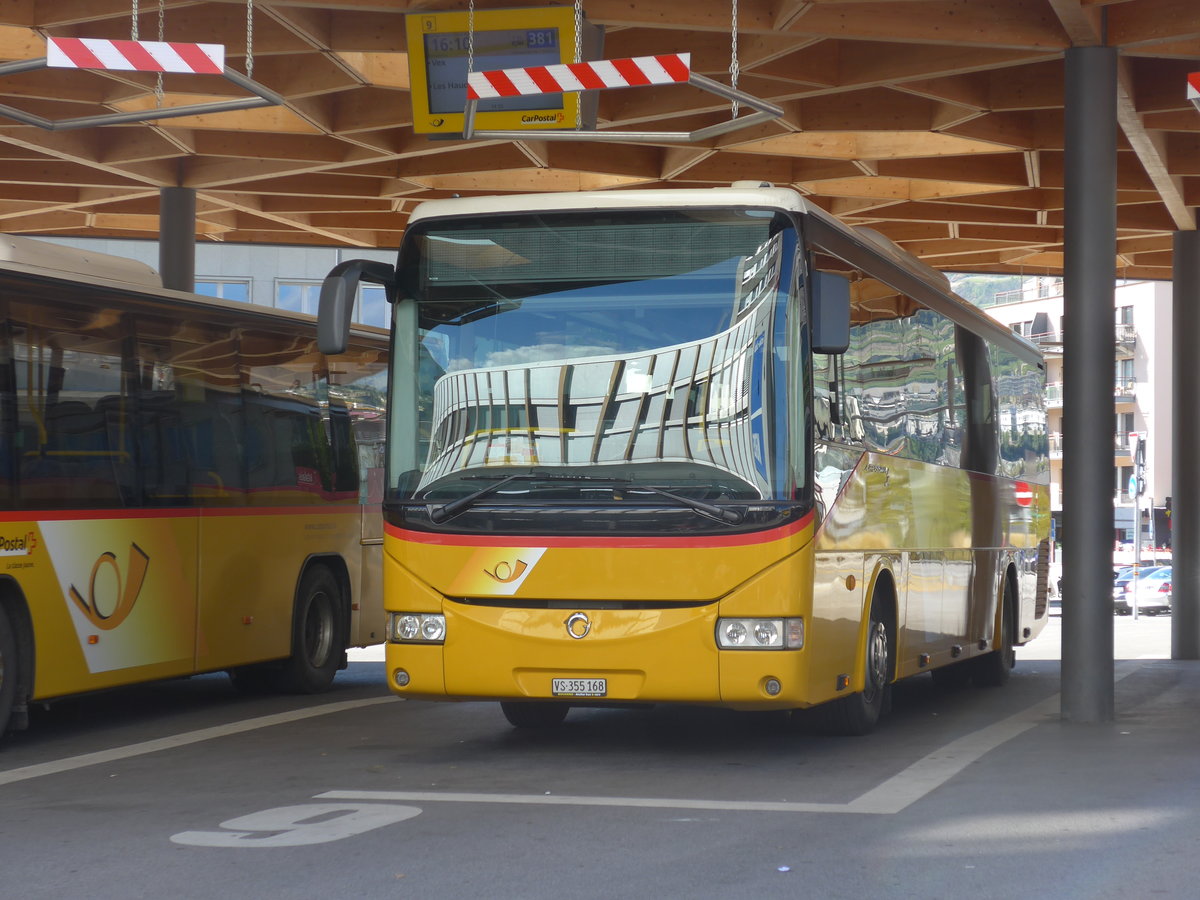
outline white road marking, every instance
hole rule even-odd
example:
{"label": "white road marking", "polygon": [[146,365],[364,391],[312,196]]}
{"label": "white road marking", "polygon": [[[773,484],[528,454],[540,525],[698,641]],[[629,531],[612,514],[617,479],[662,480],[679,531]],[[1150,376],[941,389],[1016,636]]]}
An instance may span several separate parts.
{"label": "white road marking", "polygon": [[338,702],[255,718],[183,733],[143,742],[0,772],[0,786],[54,774],[58,774],[94,765],[119,761],[134,757],[273,726],[393,701],[398,698],[386,696],[359,700]]}
{"label": "white road marking", "polygon": [[[331,791],[316,795],[316,799],[369,801],[444,802],[574,806],[796,813],[841,813],[895,815],[926,796],[987,754],[1053,716],[1061,706],[1061,694],[1056,694],[1014,715],[958,739],[932,752],[848,803],[820,803],[777,801],[730,801],[722,800],[585,796],[385,791]],[[1117,665],[1114,681],[1118,681],[1137,671],[1138,664]]]}
{"label": "white road marking", "polygon": [[1060,695],[1055,695],[1017,714],[941,747],[849,803],[828,803],[773,801],[740,801],[670,798],[655,798],[431,792],[381,791],[331,791],[316,795],[316,799],[328,800],[487,803],[541,805],[797,813],[848,813],[886,815],[898,813],[940,786],[987,753],[1032,728],[1053,712],[1060,702]]}

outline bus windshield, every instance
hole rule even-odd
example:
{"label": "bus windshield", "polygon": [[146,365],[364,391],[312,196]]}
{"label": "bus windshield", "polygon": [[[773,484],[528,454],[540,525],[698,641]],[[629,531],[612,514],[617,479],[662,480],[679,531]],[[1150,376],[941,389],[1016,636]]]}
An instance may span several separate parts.
{"label": "bus windshield", "polygon": [[[675,506],[675,515],[687,518],[688,502],[744,505],[797,498],[803,474],[787,463],[788,416],[803,422],[798,398],[782,403],[790,334],[800,326],[787,318],[796,277],[797,236],[790,218],[767,210],[679,209],[510,214],[416,223],[403,248],[393,389],[395,401],[417,410],[415,420],[397,419],[391,437],[390,499],[438,505],[485,493],[488,505]],[[415,315],[404,316],[404,305],[415,302]]]}

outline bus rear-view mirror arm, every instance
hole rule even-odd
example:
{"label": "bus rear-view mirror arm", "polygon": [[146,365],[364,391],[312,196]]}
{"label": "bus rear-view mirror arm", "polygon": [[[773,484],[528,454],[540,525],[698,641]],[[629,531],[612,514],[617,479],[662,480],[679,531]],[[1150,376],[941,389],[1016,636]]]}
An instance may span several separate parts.
{"label": "bus rear-view mirror arm", "polygon": [[396,287],[396,274],[393,266],[383,262],[360,259],[343,261],[335,266],[324,279],[319,298],[317,335],[319,351],[326,354],[338,354],[344,352],[347,346],[355,299],[360,280],[381,285],[385,288],[389,302],[394,302]]}

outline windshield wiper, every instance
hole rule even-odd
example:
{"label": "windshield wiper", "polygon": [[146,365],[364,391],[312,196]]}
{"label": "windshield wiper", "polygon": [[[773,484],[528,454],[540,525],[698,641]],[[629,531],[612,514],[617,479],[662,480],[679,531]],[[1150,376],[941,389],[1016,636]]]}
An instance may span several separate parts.
{"label": "windshield wiper", "polygon": [[[429,518],[436,525],[460,514],[509,484],[518,481],[545,481],[600,482],[610,485],[616,490],[641,491],[664,497],[719,522],[736,525],[745,520],[744,510],[727,508],[677,494],[666,489],[644,484],[639,484],[623,479],[615,479],[598,476],[550,473],[518,473],[504,477],[469,494],[441,505],[429,507]],[[484,476],[465,476],[470,477],[488,477]]]}
{"label": "windshield wiper", "polygon": [[[439,506],[430,506],[429,511],[430,520],[435,524],[439,524],[465,511],[483,499],[510,483],[518,481],[611,481],[611,479],[597,478],[590,476],[547,473],[518,473],[504,477],[469,494]],[[463,476],[467,478],[484,478],[490,476]]]}
{"label": "windshield wiper", "polygon": [[720,522],[734,525],[741,524],[745,518],[744,510],[724,507],[691,498],[654,486],[623,481],[614,483],[627,490],[634,491],[643,491],[671,499],[701,514]]}

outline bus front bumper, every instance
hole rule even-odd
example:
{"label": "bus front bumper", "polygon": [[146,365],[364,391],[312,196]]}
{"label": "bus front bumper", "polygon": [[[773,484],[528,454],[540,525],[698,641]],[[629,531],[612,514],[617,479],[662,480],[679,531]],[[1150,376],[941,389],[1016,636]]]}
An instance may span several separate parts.
{"label": "bus front bumper", "polygon": [[716,605],[636,610],[521,609],[447,604],[444,643],[388,643],[385,655],[390,688],[401,696],[426,699],[542,699],[584,704],[695,703],[743,708],[789,708],[810,705],[803,649],[718,649]]}

